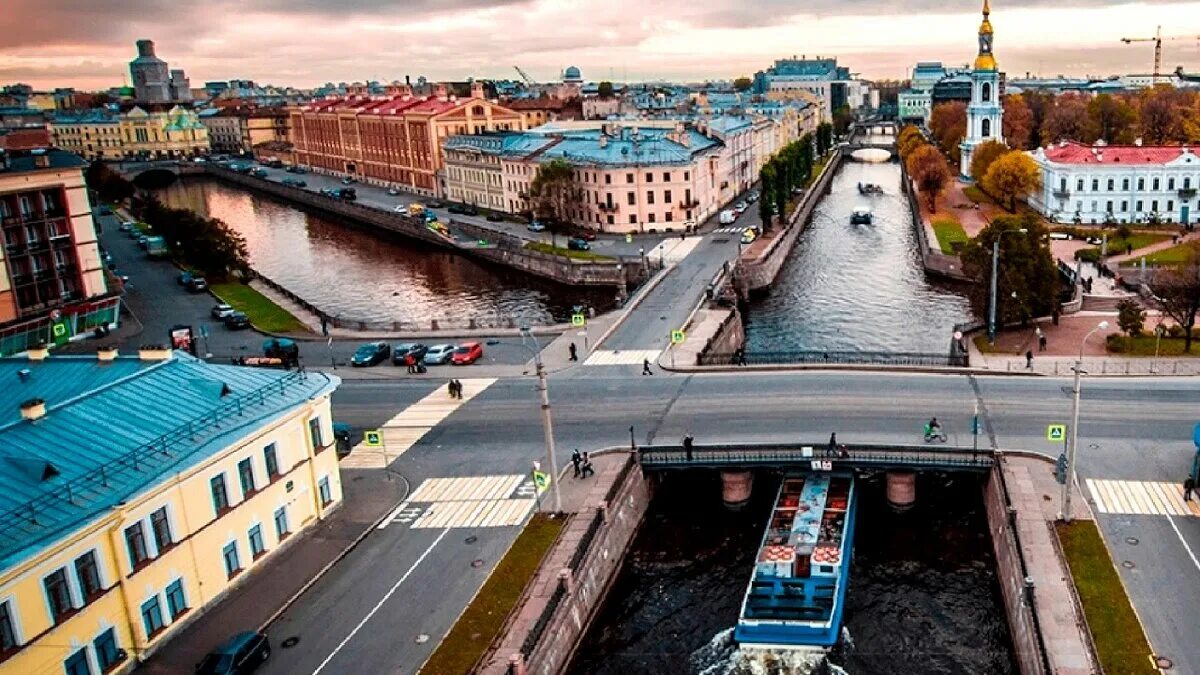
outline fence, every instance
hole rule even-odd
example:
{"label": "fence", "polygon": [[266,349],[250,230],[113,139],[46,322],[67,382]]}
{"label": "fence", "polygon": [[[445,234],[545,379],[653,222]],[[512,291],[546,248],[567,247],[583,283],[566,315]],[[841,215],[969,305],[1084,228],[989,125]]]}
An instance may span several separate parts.
{"label": "fence", "polygon": [[566,595],[566,591],[561,582],[556,588],[540,615],[522,644],[520,652],[527,660],[540,641],[546,627]]}
{"label": "fence", "polygon": [[701,355],[698,359],[700,365],[778,365],[801,364],[831,364],[914,366],[933,366],[967,367],[968,363],[966,354],[945,354],[894,352],[807,351],[764,351],[740,353],[736,352],[715,352]]}
{"label": "fence", "polygon": [[811,467],[814,462],[829,463],[828,467],[822,466],[822,471],[843,468],[866,469],[907,468],[931,468],[974,471],[987,470],[994,464],[993,452],[989,449],[949,447],[854,444],[842,445],[832,452],[825,443],[791,444],[733,444],[717,446],[695,446],[690,452],[679,446],[648,446],[637,449],[640,466],[647,469],[734,466],[739,467],[762,466],[774,467],[789,466]]}

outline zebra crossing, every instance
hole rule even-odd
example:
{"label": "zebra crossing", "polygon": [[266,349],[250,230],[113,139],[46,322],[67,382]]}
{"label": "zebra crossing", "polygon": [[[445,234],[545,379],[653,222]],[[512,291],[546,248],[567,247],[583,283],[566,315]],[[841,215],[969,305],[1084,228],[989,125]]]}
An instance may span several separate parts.
{"label": "zebra crossing", "polygon": [[380,427],[383,447],[370,447],[360,443],[351,450],[350,454],[340,461],[341,469],[382,469],[417,443],[429,431],[460,407],[485,390],[495,382],[495,378],[462,379],[463,395],[461,399],[451,398],[445,387],[440,387],[419,401],[399,412]]}
{"label": "zebra crossing", "polygon": [[394,523],[418,529],[516,526],[523,521],[536,504],[536,489],[529,476],[517,474],[453,477],[427,479],[397,508],[377,525],[377,529],[383,529]]}
{"label": "zebra crossing", "polygon": [[584,361],[583,366],[642,365],[644,359],[654,363],[662,352],[661,348],[650,350],[596,350]]}
{"label": "zebra crossing", "polygon": [[739,226],[732,226],[728,227],[724,227],[715,229],[712,232],[716,234],[727,234],[740,233],[744,231],[747,227]]}
{"label": "zebra crossing", "polygon": [[1200,506],[1195,501],[1184,501],[1182,487],[1179,483],[1168,482],[1098,479],[1088,479],[1085,482],[1099,512],[1109,514],[1154,515],[1200,516]]}

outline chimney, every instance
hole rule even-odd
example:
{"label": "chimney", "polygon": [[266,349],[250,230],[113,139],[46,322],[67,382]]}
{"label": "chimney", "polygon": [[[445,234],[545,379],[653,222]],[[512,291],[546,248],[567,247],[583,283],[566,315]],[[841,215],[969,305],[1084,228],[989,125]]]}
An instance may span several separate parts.
{"label": "chimney", "polygon": [[97,359],[101,362],[110,362],[115,360],[118,354],[117,347],[109,345],[98,348],[97,353]]}
{"label": "chimney", "polygon": [[485,98],[484,87],[482,81],[471,81],[470,94],[471,98],[481,99]]}
{"label": "chimney", "polygon": [[447,100],[448,93],[448,89],[445,83],[437,83],[434,87],[433,94],[436,99],[443,101]]}
{"label": "chimney", "polygon": [[34,421],[45,416],[46,412],[45,401],[39,398],[33,398],[25,401],[20,404],[20,412],[23,419],[31,421]]}
{"label": "chimney", "polygon": [[138,354],[140,360],[145,361],[164,361],[169,360],[172,356],[172,351],[167,345],[143,345],[139,347]]}

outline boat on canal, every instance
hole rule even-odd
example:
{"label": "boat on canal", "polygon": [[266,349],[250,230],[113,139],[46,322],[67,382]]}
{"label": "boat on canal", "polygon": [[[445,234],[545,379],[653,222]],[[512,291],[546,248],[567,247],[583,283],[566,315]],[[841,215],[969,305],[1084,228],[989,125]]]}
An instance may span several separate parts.
{"label": "boat on canal", "polygon": [[883,188],[877,184],[871,183],[863,183],[861,182],[857,184],[857,188],[860,195],[880,195],[884,193]]}
{"label": "boat on canal", "polygon": [[745,595],[734,635],[738,645],[772,649],[826,650],[839,640],[849,574],[856,508],[855,478],[847,473],[788,474],[782,481]]}
{"label": "boat on canal", "polygon": [[871,224],[873,220],[872,211],[868,206],[861,205],[854,208],[851,214],[850,219],[851,224],[860,225],[867,225]]}

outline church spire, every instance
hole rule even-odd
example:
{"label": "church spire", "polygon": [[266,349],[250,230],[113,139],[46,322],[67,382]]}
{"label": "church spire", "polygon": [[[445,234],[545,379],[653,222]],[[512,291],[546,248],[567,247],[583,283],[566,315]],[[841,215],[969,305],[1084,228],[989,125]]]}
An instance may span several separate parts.
{"label": "church spire", "polygon": [[978,34],[979,38],[979,52],[974,64],[974,70],[997,70],[997,65],[992,52],[993,29],[989,19],[990,11],[989,0],[984,0],[982,11],[983,19],[980,25]]}

